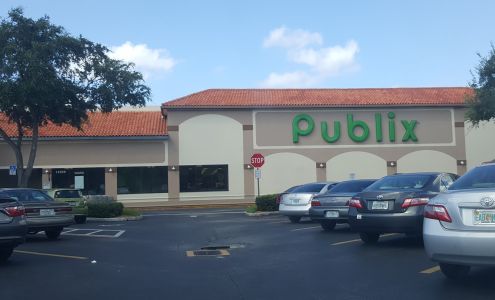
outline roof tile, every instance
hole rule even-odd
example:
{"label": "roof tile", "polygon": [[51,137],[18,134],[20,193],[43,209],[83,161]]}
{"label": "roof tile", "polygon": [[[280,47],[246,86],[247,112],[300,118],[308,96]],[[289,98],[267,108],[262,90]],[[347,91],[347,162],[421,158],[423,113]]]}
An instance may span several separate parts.
{"label": "roof tile", "polygon": [[446,88],[374,88],[352,89],[209,89],[170,101],[163,104],[164,108],[225,108],[288,107],[354,107],[377,106],[441,106],[464,105],[466,97],[474,92],[470,88],[458,87],[448,87]]}
{"label": "roof tile", "polygon": [[[97,112],[88,114],[88,120],[82,127],[81,131],[68,125],[57,125],[50,123],[46,126],[41,127],[39,133],[39,137],[123,137],[146,136],[167,136],[166,122],[160,111],[117,111],[110,113],[103,113]],[[15,124],[9,123],[5,115],[0,114],[0,127],[6,131],[9,136],[14,137],[18,136]],[[25,136],[30,137],[32,132],[28,131]]]}

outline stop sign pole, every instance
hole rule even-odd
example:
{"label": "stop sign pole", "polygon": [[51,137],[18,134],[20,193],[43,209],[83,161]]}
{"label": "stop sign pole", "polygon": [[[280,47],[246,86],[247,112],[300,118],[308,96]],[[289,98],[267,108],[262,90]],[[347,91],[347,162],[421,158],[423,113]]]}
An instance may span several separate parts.
{"label": "stop sign pole", "polygon": [[261,168],[264,164],[264,160],[265,162],[264,156],[260,153],[256,153],[252,155],[251,160],[251,165],[256,168],[255,173],[257,181],[258,197],[260,196],[260,187],[259,182],[261,175],[260,167]]}

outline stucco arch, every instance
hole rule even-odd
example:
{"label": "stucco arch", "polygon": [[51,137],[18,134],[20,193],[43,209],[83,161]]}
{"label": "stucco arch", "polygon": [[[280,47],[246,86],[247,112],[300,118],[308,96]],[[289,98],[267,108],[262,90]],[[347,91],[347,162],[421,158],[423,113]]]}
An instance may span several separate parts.
{"label": "stucco arch", "polygon": [[260,188],[261,194],[268,194],[279,193],[292,186],[316,181],[316,162],[305,156],[299,154],[283,152],[269,155],[265,157],[265,163],[261,170]]}
{"label": "stucco arch", "polygon": [[456,159],[449,155],[445,153],[433,150],[419,150],[407,154],[401,157],[397,162],[397,172],[401,173],[414,172],[418,172],[439,171],[444,172],[457,173],[457,163]]}
{"label": "stucco arch", "polygon": [[342,153],[328,160],[326,166],[326,175],[328,180],[333,181],[333,180],[337,181],[348,180],[353,178],[358,179],[367,179],[380,178],[387,175],[387,170],[386,161],[377,155],[366,152],[358,151],[352,151],[350,152]]}
{"label": "stucco arch", "polygon": [[180,154],[179,159],[180,165],[209,165],[228,164],[228,169],[229,191],[225,192],[185,193],[181,193],[181,199],[190,198],[207,197],[242,197],[244,193],[243,145],[243,135],[242,126],[238,121],[226,116],[214,114],[203,114],[205,115],[196,116],[185,121],[179,125],[179,148]]}

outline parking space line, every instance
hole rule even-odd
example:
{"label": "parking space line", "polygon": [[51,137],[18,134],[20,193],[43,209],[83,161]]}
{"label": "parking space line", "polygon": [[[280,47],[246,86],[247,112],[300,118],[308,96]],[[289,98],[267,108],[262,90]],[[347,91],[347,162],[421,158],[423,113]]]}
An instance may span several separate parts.
{"label": "parking space line", "polygon": [[292,231],[296,231],[305,230],[312,229],[321,228],[321,226],[315,226],[311,227],[307,227],[295,229],[290,230]]}
{"label": "parking space line", "polygon": [[287,223],[290,221],[286,220],[282,220],[284,221],[269,222],[268,224],[276,224]]}
{"label": "parking space line", "polygon": [[435,266],[433,267],[432,267],[428,269],[426,269],[422,271],[419,272],[422,274],[430,274],[440,271],[440,267],[439,266]]}
{"label": "parking space line", "polygon": [[[355,239],[351,240],[345,241],[333,243],[330,245],[334,246],[347,244],[352,243],[359,242],[363,241],[360,239]],[[391,234],[385,234],[380,236],[380,238],[382,237],[386,237],[398,235],[399,234],[393,233],[389,233]]]}
{"label": "parking space line", "polygon": [[86,234],[89,235],[87,236],[92,235],[99,232],[100,232],[105,230],[96,230],[94,231]]}
{"label": "parking space line", "polygon": [[42,256],[46,256],[62,258],[74,259],[81,260],[85,260],[90,259],[86,257],[74,256],[65,255],[48,253],[37,252],[29,251],[18,250],[14,250],[15,253],[26,254]]}
{"label": "parking space line", "polygon": [[80,229],[72,229],[66,230],[64,229],[63,233],[73,232],[74,231],[75,231]]}

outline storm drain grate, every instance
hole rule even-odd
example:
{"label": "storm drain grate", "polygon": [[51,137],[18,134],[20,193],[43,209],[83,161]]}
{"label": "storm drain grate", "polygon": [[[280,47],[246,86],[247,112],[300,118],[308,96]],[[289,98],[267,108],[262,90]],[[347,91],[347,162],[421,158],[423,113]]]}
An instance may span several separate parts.
{"label": "storm drain grate", "polygon": [[220,249],[218,250],[200,250],[186,251],[186,253],[188,257],[201,256],[227,256],[231,254],[226,250]]}

